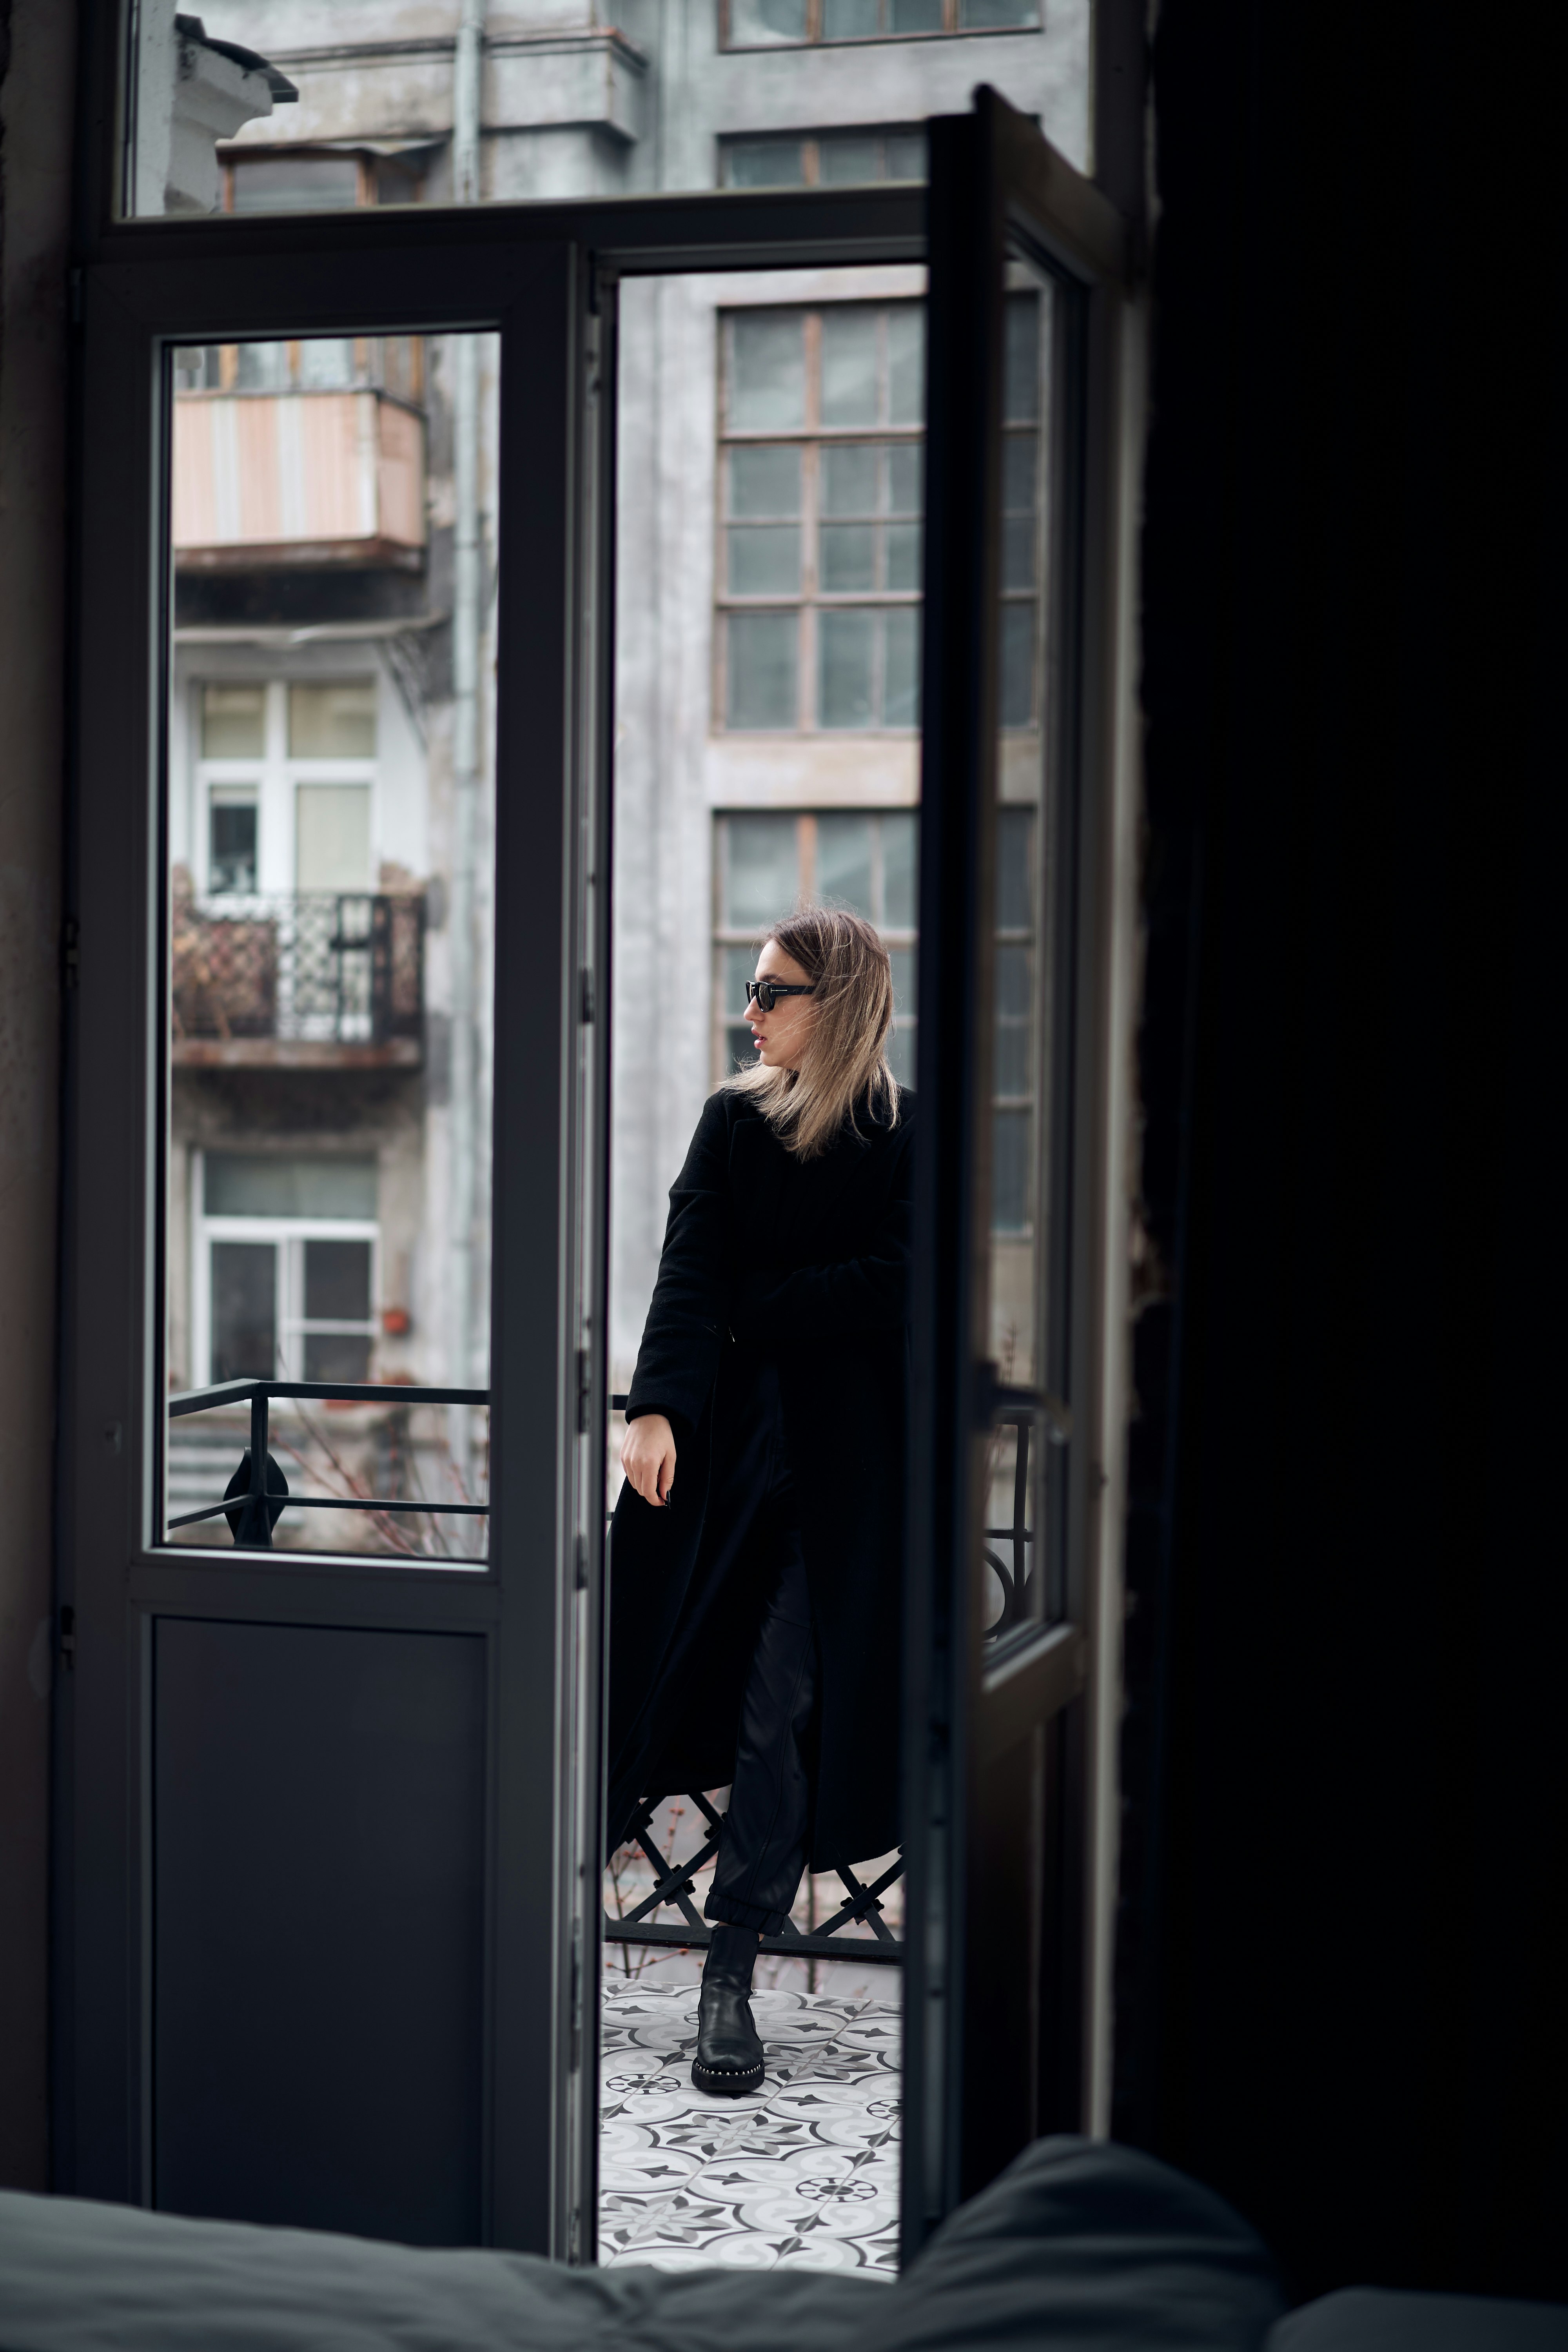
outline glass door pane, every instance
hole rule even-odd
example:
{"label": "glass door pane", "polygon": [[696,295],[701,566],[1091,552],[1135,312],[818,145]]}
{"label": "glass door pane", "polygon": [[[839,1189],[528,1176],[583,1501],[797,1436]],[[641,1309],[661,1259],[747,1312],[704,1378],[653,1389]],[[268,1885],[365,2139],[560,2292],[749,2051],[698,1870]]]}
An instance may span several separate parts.
{"label": "glass door pane", "polygon": [[[792,1222],[816,1166],[773,1147],[747,1088],[760,1074],[748,991],[778,925],[825,913],[855,931],[881,976],[879,1047],[894,1086],[913,1088],[917,1003],[924,282],[917,268],[658,278],[621,292],[610,1352],[612,1547],[600,2261],[618,2268],[646,2262],[896,2271],[905,1899],[900,1794],[905,1344],[901,1285],[887,1332],[870,1333],[847,1311],[807,1350],[777,1332],[747,1333],[742,1288],[720,1270],[735,1235],[742,1261],[776,1278],[885,1242],[896,1208],[860,1241],[843,1221],[805,1239]],[[695,1400],[666,1400],[677,1465],[668,1519],[622,1477],[622,1446],[656,1417],[647,1386],[679,1261],[682,1206],[712,1216],[715,1359],[691,1329]],[[700,1972],[725,1927],[745,1935],[763,2072],[743,2097],[727,2098],[696,2080]],[[680,1171],[710,1122],[747,1116],[734,1150],[762,1149],[752,1180],[695,1202]],[[795,1804],[772,1880],[750,1875],[762,1848],[747,1794],[788,1752],[787,1786],[815,1811],[816,1837]],[[806,1676],[798,1738],[763,1712],[757,1742],[740,1728],[771,1654],[764,1622]],[[667,1560],[690,1496],[706,1502],[686,1632]],[[805,1498],[797,1559],[787,1483],[744,1455],[753,1405]],[[809,1354],[834,1404],[822,1427],[798,1376]],[[837,1136],[826,1181],[843,1181],[857,1148]],[[910,1105],[882,1140],[910,1144]]]}
{"label": "glass door pane", "polygon": [[328,337],[177,349],[173,354],[172,662],[168,682],[167,1298],[166,1538],[184,1547],[230,1546],[226,1489],[248,1470],[255,1388],[226,1400],[211,1391],[229,1381],[265,1381],[271,1486],[289,1499],[268,1532],[271,1549],[459,1563],[487,1557],[494,740],[490,707],[499,347],[492,337]]}
{"label": "glass door pane", "polygon": [[1060,638],[1067,616],[1051,608],[1061,571],[1059,488],[1053,467],[1057,361],[1068,341],[1063,311],[1073,298],[1059,281],[1017,257],[1009,261],[1002,312],[995,631],[994,877],[985,939],[991,1012],[988,1360],[994,1368],[995,1399],[988,1444],[985,1519],[975,1559],[984,1642],[994,1664],[1020,1633],[1060,1615],[1061,1457],[1069,1421],[1065,1401],[1066,1265],[1051,1237],[1067,1215],[1070,1155],[1071,898],[1062,881],[1073,847],[1070,792],[1065,795],[1059,724]]}

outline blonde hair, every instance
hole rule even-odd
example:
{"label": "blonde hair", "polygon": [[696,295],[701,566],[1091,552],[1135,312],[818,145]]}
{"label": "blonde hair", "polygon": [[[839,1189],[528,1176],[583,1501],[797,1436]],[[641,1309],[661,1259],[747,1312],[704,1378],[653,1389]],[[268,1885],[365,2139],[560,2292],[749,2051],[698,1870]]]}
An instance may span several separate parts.
{"label": "blonde hair", "polygon": [[814,990],[807,1041],[798,1072],[756,1066],[734,1074],[727,1085],[753,1098],[782,1143],[801,1160],[814,1159],[828,1148],[847,1122],[856,1134],[856,1108],[863,1108],[879,1125],[891,1127],[898,1118],[898,1088],[885,1054],[894,1010],[889,957],[872,924],[847,910],[807,907],[778,921],[765,933],[759,946],[773,942],[804,971]]}

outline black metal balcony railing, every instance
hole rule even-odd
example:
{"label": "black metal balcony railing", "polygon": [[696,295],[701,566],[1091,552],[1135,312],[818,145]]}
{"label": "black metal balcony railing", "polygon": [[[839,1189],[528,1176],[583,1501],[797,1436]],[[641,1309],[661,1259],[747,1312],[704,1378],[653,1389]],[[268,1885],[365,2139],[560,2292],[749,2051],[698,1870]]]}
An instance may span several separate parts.
{"label": "black metal balcony railing", "polygon": [[411,894],[325,892],[199,899],[177,888],[172,909],[173,1022],[176,1061],[308,1061],[323,1049],[366,1048],[382,1059],[417,1061],[423,1022],[423,898]]}
{"label": "black metal balcony railing", "polygon": [[[269,1409],[272,1399],[397,1405],[489,1406],[489,1390],[283,1381],[244,1379],[172,1397],[167,1407],[171,1420],[243,1402],[250,1405],[250,1441],[225,1498],[168,1520],[169,1530],[224,1517],[237,1548],[271,1550],[274,1527],[285,1507],[488,1516],[489,1505],[292,1495],[269,1452]],[[695,1906],[696,1875],[716,1857],[723,1820],[704,1791],[688,1792],[687,1801],[709,1826],[699,1852],[679,1862],[660,1853],[647,1835],[658,1808],[645,1804],[632,1828],[631,1838],[654,1871],[649,1892],[622,1916],[603,1918],[605,1941],[676,1949],[702,1948],[711,1932]],[[783,1934],[762,1938],[762,1950],[785,1957],[898,1964],[904,1948],[883,1919],[881,1897],[904,1874],[901,1853],[871,1885],[863,1884],[847,1864],[837,1869],[847,1899],[826,1921],[805,1933],[787,1921]],[[1025,1407],[996,1416],[1017,1429],[1012,1525],[985,1530],[985,1559],[1002,1582],[1005,1606],[986,1636],[995,1640],[1021,1620],[1033,1532],[1026,1524],[1030,1428],[1035,1409]],[[658,1922],[653,1915],[669,1906],[680,1913],[680,1925]],[[998,1541],[1011,1546],[1010,1569],[991,1548]],[[627,1399],[619,1394],[609,1399],[612,1411],[624,1411]],[[871,1928],[870,1938],[845,1932],[864,1924]]]}
{"label": "black metal balcony railing", "polygon": [[485,1389],[424,1388],[398,1383],[338,1383],[240,1379],[171,1397],[167,1409],[171,1421],[214,1409],[249,1403],[251,1441],[223,1499],[168,1518],[168,1531],[222,1517],[227,1519],[236,1548],[271,1550],[273,1530],[284,1508],[336,1509],[434,1516],[489,1517],[489,1505],[462,1501],[294,1495],[269,1453],[269,1411],[272,1399],[384,1405],[399,1409],[423,1405],[489,1408],[490,1392]]}

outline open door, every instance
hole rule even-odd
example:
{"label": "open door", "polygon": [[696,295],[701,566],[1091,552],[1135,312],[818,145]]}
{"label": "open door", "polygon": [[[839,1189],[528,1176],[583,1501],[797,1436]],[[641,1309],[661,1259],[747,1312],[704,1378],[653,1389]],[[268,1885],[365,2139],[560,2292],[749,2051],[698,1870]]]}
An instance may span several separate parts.
{"label": "open door", "polygon": [[908,1705],[911,1901],[908,1973],[904,2252],[1039,2132],[1095,2128],[1102,2109],[1114,1787],[1116,1565],[1122,1421],[1121,1123],[1128,1074],[1131,754],[1122,662],[1131,492],[1121,481],[1132,373],[1129,235],[1110,204],[992,90],[978,92],[973,115],[932,122],[920,1095],[926,1155],[915,1282],[916,1403]]}

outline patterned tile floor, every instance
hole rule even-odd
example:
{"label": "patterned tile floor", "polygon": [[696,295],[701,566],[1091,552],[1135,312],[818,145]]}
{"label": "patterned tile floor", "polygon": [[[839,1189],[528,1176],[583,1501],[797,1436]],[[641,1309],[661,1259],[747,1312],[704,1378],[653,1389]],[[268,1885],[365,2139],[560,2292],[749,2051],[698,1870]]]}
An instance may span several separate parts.
{"label": "patterned tile floor", "polygon": [[876,1998],[850,1998],[777,1990],[754,1992],[753,2010],[767,2054],[768,2078],[757,2095],[731,2101],[706,2097],[690,2082],[698,1990],[696,1984],[605,1983],[602,2018],[600,2262],[691,2268],[717,2263],[859,2270],[896,2277],[900,2023],[895,1971],[887,1969]]}

